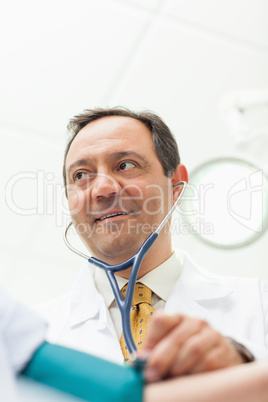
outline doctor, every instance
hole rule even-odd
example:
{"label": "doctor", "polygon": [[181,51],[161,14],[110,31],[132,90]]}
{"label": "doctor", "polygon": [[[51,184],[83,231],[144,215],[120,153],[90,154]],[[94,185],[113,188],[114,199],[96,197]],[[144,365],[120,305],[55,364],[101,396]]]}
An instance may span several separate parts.
{"label": "doctor", "polygon": [[[66,147],[63,171],[71,217],[76,230],[92,254],[96,257],[111,264],[117,264],[131,257],[161,221],[179,195],[180,189],[173,186],[178,182],[188,180],[186,167],[181,164],[176,142],[169,129],[159,117],[151,113],[135,113],[121,108],[88,110],[72,119],[69,125],[72,135]],[[166,225],[158,239],[143,260],[138,277],[138,282],[152,291],[151,305],[154,311],[163,310],[166,314],[159,315],[152,319],[150,331],[142,353],[150,360],[145,374],[148,381],[185,374],[204,372],[248,362],[266,357],[268,308],[267,292],[259,279],[241,279],[216,276],[198,267],[184,251],[173,251],[171,239],[171,225]],[[118,362],[124,361],[120,341],[122,328],[120,315],[105,272],[86,263],[73,287],[69,293],[38,308],[50,323],[49,340]],[[130,270],[116,274],[120,290],[127,284]]]}

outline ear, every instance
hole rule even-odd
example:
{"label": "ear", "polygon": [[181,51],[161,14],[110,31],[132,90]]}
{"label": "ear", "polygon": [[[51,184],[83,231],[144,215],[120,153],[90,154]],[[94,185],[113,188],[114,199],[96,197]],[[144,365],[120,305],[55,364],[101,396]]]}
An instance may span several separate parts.
{"label": "ear", "polygon": [[[173,187],[175,184],[181,181],[184,181],[188,183],[188,174],[187,170],[185,166],[181,164],[178,164],[175,171],[174,172],[171,179]],[[179,186],[173,188],[173,202],[175,202],[180,194],[183,187],[184,186]]]}

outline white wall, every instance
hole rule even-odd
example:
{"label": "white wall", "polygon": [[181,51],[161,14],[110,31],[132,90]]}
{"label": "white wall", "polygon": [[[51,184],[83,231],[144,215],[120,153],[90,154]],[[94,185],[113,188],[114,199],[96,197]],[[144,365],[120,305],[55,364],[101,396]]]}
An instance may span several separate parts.
{"label": "white wall", "polygon": [[[63,223],[66,219],[57,208],[62,205],[61,168],[68,119],[86,107],[122,105],[136,109],[146,108],[154,111],[164,118],[177,137],[183,162],[191,170],[200,163],[216,156],[237,154],[227,128],[219,116],[218,103],[224,94],[235,90],[268,87],[268,2],[264,0],[107,0],[49,1],[43,2],[12,0],[6,3],[0,18],[1,51],[0,100],[0,125],[1,143],[0,154],[2,195],[0,249],[1,256],[0,281],[7,290],[27,303],[35,303],[61,293],[68,289],[78,271],[82,261],[66,249],[62,240]],[[207,246],[191,235],[176,238],[175,243],[191,252],[194,258],[215,272],[226,274],[262,276],[268,281],[267,248],[268,233],[259,240],[246,248],[229,251],[220,250]],[[28,211],[29,216],[22,216],[14,211],[15,207],[30,209],[37,208],[37,191],[44,201],[37,211]],[[9,205],[11,192],[13,196],[12,212],[4,198],[7,184]],[[36,176],[44,180],[42,189],[36,186]],[[25,179],[17,175],[24,172]]]}

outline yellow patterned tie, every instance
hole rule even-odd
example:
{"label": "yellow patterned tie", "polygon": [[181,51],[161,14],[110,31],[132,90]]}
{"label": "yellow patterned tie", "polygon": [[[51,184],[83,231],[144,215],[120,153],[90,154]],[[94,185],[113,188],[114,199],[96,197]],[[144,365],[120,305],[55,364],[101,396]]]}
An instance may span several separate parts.
{"label": "yellow patterned tie", "polygon": [[[130,317],[132,334],[134,339],[135,344],[138,350],[142,349],[144,340],[148,331],[150,319],[155,311],[151,304],[152,291],[146,286],[140,283],[136,283],[133,297],[131,314]],[[125,341],[124,337],[122,332],[120,340],[120,345],[126,362],[129,358],[129,353]],[[121,289],[121,293],[124,299],[125,297],[127,288],[127,284]]]}

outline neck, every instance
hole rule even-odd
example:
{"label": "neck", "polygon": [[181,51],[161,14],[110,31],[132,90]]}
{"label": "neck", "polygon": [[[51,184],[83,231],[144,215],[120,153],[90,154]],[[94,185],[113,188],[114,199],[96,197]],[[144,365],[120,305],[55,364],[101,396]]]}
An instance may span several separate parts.
{"label": "neck", "polygon": [[[169,234],[162,234],[160,233],[159,237],[148,252],[146,254],[143,259],[138,273],[137,278],[138,279],[142,277],[154,269],[168,259],[172,254],[171,236],[169,232]],[[129,279],[130,274],[132,268],[127,269],[127,270],[116,273],[116,275],[124,278]]]}

